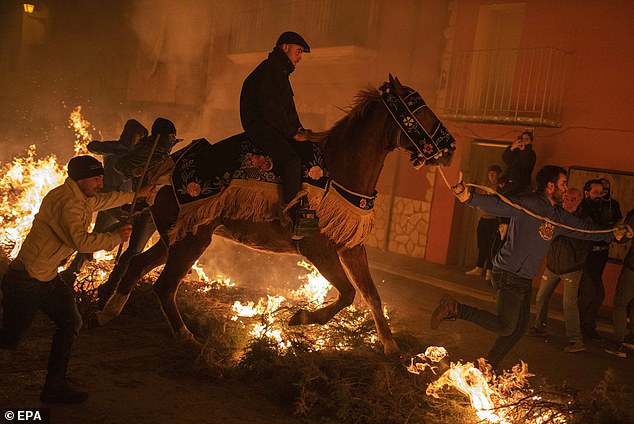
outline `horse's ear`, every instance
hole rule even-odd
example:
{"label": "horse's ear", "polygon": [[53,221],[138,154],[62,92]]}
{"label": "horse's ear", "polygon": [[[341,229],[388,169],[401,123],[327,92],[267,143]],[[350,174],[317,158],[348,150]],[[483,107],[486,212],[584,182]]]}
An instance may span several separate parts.
{"label": "horse's ear", "polygon": [[394,89],[394,90],[397,95],[401,95],[404,91],[404,90],[400,82],[397,77],[394,77],[390,74],[389,73],[390,84]]}

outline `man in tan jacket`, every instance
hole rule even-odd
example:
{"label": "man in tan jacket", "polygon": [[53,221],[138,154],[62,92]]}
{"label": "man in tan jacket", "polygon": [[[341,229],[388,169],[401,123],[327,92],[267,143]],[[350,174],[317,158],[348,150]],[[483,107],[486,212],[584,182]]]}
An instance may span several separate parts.
{"label": "man in tan jacket", "polygon": [[[57,274],[57,269],[76,251],[83,253],[112,249],[129,238],[132,226],[124,225],[112,232],[91,234],[88,230],[94,212],[123,205],[132,201],[134,193],[99,193],[103,185],[103,167],[99,161],[89,156],[79,156],[71,159],[68,165],[69,178],[60,186],[53,189],[45,196],[31,228],[16,258],[9,266],[2,280],[3,304],[3,327],[0,331],[0,348],[14,348],[23,339],[37,311],[42,310],[56,325],[48,363],[46,380],[40,398],[43,403],[81,403],[87,399],[88,393],[72,389],[66,382],[66,373],[72,345],[82,325],[82,319],[76,306],[73,291]],[[140,196],[147,195],[148,188],[144,188]]]}

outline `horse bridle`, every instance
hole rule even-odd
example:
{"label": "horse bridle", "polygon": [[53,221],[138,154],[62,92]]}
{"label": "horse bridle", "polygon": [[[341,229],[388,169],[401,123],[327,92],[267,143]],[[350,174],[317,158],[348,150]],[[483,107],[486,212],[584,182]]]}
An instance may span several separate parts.
{"label": "horse bridle", "polygon": [[[382,101],[400,128],[394,148],[402,148],[412,153],[411,161],[425,164],[429,161],[435,160],[455,150],[455,140],[439,119],[430,134],[416,118],[415,113],[422,108],[428,108],[419,93],[407,87],[403,87],[404,96],[395,93],[391,84],[386,83],[380,90]],[[400,139],[401,131],[407,135],[417,151],[412,151],[401,144]]]}

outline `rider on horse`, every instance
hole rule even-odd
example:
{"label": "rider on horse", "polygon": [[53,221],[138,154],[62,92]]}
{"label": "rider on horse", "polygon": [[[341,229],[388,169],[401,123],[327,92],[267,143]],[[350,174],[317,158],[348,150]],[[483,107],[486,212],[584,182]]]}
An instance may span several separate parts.
{"label": "rider on horse", "polygon": [[[283,204],[288,205],[295,199],[301,188],[301,164],[299,156],[293,147],[294,142],[309,141],[311,132],[303,128],[298,116],[293,97],[293,91],[288,77],[302,58],[302,52],[310,53],[310,47],[300,35],[294,32],[284,32],[278,39],[276,45],[266,60],[262,61],[243,83],[240,100],[240,114],[242,125],[247,135],[256,146],[272,157],[275,165],[282,178],[283,190]],[[303,225],[305,221],[305,212],[301,209],[305,203],[303,199],[289,208],[289,215],[292,221],[292,235],[294,239],[299,239],[308,234]]]}

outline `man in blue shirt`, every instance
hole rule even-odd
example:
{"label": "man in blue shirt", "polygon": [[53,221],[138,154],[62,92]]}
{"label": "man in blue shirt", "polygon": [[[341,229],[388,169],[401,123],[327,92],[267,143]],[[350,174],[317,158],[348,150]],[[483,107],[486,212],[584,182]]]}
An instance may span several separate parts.
{"label": "man in blue shirt", "polygon": [[[608,233],[585,233],[567,229],[535,218],[522,211],[507,204],[498,197],[472,193],[466,190],[461,182],[452,188],[460,201],[483,211],[497,216],[510,218],[507,236],[493,261],[492,282],[497,292],[497,314],[459,303],[449,295],[444,295],[431,317],[431,327],[437,329],[441,321],[459,318],[473,322],[499,335],[493,347],[487,355],[487,359],[494,368],[498,368],[503,358],[517,343],[525,331],[529,322],[532,281],[540,272],[541,264],[554,237],[561,235],[583,239],[610,242],[621,238],[626,234],[631,237],[631,228],[619,227]],[[511,198],[514,203],[536,214],[565,225],[586,230],[597,230],[603,228],[585,222],[567,212],[559,206],[567,189],[567,172],[561,167],[549,165],[542,168],[536,176],[537,188],[535,192]]]}

